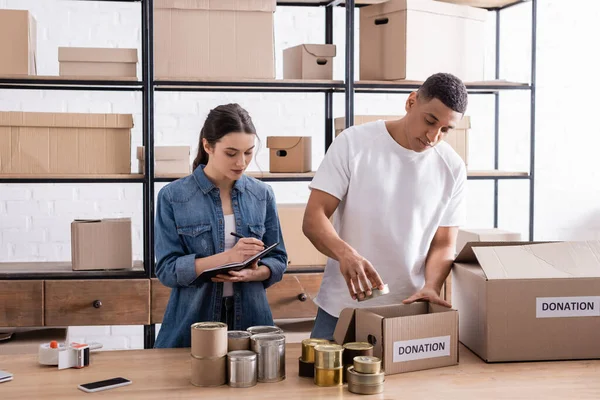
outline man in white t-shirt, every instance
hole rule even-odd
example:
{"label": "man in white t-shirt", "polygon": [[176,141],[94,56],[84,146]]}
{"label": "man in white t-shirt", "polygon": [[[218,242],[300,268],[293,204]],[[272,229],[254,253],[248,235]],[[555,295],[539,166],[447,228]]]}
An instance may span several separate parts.
{"label": "man in white t-shirt", "polygon": [[[442,140],[447,132],[457,126],[466,111],[468,95],[464,84],[452,74],[440,73],[430,76],[417,91],[410,94],[405,105],[406,115],[398,120],[373,122],[348,128],[334,140],[310,185],[311,191],[303,222],[303,232],[317,249],[329,257],[320,289],[315,302],[319,307],[312,336],[332,340],[336,322],[343,308],[428,301],[450,307],[440,296],[441,288],[451,269],[458,226],[465,222],[465,204],[466,168],[463,161],[450,145]],[[389,285],[390,294],[357,303],[356,299],[371,294],[371,288],[383,288],[384,283]],[[333,225],[329,220],[333,213]]]}

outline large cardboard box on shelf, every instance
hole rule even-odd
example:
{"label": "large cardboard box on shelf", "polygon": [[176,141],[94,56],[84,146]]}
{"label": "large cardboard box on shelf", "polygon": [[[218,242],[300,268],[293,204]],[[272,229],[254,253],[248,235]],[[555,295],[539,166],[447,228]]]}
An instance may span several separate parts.
{"label": "large cardboard box on shelf", "polygon": [[307,267],[324,266],[327,261],[327,257],[315,248],[308,238],[304,234],[302,230],[303,220],[306,204],[278,204],[277,206],[280,224],[285,245],[288,256],[288,266],[293,267]]}
{"label": "large cardboard box on shelf", "polygon": [[438,72],[452,73],[465,81],[484,81],[485,39],[485,23],[488,13],[484,9],[435,1],[409,0],[391,0],[387,2],[360,8],[360,80],[424,80],[429,76]]}
{"label": "large cardboard box on shelf", "polygon": [[71,223],[71,236],[72,270],[94,270],[133,269],[132,248],[132,227],[130,218],[116,218],[114,219],[82,220],[76,220]]}
{"label": "large cardboard box on shelf", "polygon": [[[155,175],[186,175],[191,172],[190,157],[190,146],[156,146],[154,149],[154,171]],[[137,147],[137,155],[139,172],[145,175],[145,154],[143,145],[142,146]]]}
{"label": "large cardboard box on shelf", "polygon": [[459,332],[461,342],[484,360],[490,362],[585,359],[600,358],[600,342],[597,337],[600,330],[600,241],[583,242],[557,242],[547,243],[515,242],[490,242],[468,243],[457,257],[453,267],[453,306],[460,313]]}
{"label": "large cardboard box on shelf", "polygon": [[0,173],[9,174],[131,174],[131,129],[133,125],[133,117],[129,114],[92,114],[60,113],[0,112]]}
{"label": "large cardboard box on shelf", "polygon": [[35,19],[29,11],[25,10],[9,10],[5,9],[0,11],[0,75],[37,75],[36,60],[37,32],[37,24]]}
{"label": "large cardboard box on shelf", "polygon": [[269,136],[267,139],[267,146],[269,149],[269,171],[275,173],[299,173],[310,172],[312,169],[312,138],[309,136]]}
{"label": "large cardboard box on shelf", "polygon": [[274,33],[274,14],[276,7],[276,0],[238,0],[218,1],[196,0],[154,0],[154,45],[155,75],[157,79],[166,78],[237,79],[249,78],[264,79],[275,79]]}
{"label": "large cardboard box on shelf", "polygon": [[336,46],[332,44],[303,44],[285,49],[283,50],[283,64],[284,70],[283,75],[284,79],[302,79],[329,80],[333,80],[333,59],[336,55]]}
{"label": "large cardboard box on shelf", "polygon": [[58,47],[59,75],[64,76],[75,76],[128,78],[137,78],[137,66],[138,58],[137,49],[113,48],[91,48],[69,47]]}
{"label": "large cardboard box on shelf", "polygon": [[[469,116],[464,116],[461,120],[459,124],[444,137],[444,141],[450,144],[453,148],[468,166],[469,140],[469,131],[471,127],[471,121]],[[388,121],[402,118],[402,115],[354,115],[354,125],[359,125],[380,120]],[[345,129],[345,117],[339,117],[334,119],[335,136],[337,137]]]}
{"label": "large cardboard box on shelf", "polygon": [[407,305],[395,305],[359,308],[355,309],[349,308],[344,309],[340,315],[334,331],[334,340],[339,344],[356,341],[371,343],[374,347],[374,355],[382,359],[382,367],[386,375],[450,366],[458,364],[458,312],[453,309],[424,302]]}

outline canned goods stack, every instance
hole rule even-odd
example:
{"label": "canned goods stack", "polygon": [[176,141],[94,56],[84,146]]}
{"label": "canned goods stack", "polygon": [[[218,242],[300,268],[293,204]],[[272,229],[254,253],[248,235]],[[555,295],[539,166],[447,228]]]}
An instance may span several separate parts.
{"label": "canned goods stack", "polygon": [[304,377],[309,377],[313,378],[315,371],[315,346],[322,344],[330,344],[329,340],[321,339],[314,339],[304,339],[302,342],[302,354],[299,360],[299,376]]}
{"label": "canned goods stack", "polygon": [[285,335],[278,333],[263,333],[252,335],[250,339],[251,343],[251,348],[257,355],[258,368],[257,369],[258,382],[278,382],[285,379]]}
{"label": "canned goods stack", "polygon": [[227,325],[219,322],[202,322],[191,325],[191,383],[196,386],[219,386],[225,384],[227,379],[227,350],[228,346],[227,331]]}
{"label": "canned goods stack", "polygon": [[370,343],[366,342],[349,342],[343,345],[344,349],[343,355],[344,371],[344,382],[348,381],[347,374],[348,376],[347,369],[353,365],[355,357],[362,356],[373,356],[373,347]]}
{"label": "canned goods stack", "polygon": [[323,344],[317,345],[314,349],[315,355],[315,362],[314,381],[317,386],[339,386],[343,385],[343,363],[342,354],[345,349],[341,346],[333,344]]}
{"label": "canned goods stack", "polygon": [[382,393],[384,389],[384,373],[381,369],[381,361],[379,358],[370,356],[358,356],[353,358],[353,365],[347,368],[348,388],[349,391],[356,394],[365,394],[365,395]]}

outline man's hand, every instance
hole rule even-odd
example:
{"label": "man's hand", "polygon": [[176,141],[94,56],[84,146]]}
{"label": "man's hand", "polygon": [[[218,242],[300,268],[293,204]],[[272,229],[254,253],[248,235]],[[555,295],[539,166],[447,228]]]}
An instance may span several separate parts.
{"label": "man's hand", "polygon": [[376,288],[383,290],[384,284],[380,276],[370,262],[356,253],[344,257],[339,260],[340,267],[340,271],[347,284],[349,292],[353,300],[359,298],[362,300],[365,296],[370,296],[372,292],[371,289]]}
{"label": "man's hand", "polygon": [[403,304],[410,304],[419,301],[426,301],[435,304],[441,305],[450,308],[452,307],[451,304],[440,298],[439,294],[434,288],[425,287],[424,288],[408,298],[403,301]]}
{"label": "man's hand", "polygon": [[243,282],[262,281],[267,280],[270,276],[271,272],[269,268],[263,265],[258,266],[258,260],[252,264],[251,268],[246,268],[239,271],[231,271],[227,274],[220,274],[211,279],[214,282]]}

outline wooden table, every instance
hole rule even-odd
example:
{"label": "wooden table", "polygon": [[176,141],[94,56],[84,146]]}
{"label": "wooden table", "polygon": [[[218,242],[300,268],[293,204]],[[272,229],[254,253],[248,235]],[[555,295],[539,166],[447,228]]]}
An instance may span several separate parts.
{"label": "wooden table", "polygon": [[[189,349],[122,351],[92,353],[90,366],[79,370],[73,369],[59,371],[54,367],[43,367],[37,364],[37,359],[35,355],[12,356],[0,356],[0,369],[14,373],[14,381],[0,384],[0,399],[64,399],[77,398],[162,399],[261,399],[292,400],[335,399],[359,396],[348,392],[347,387],[322,388],[315,385],[310,378],[298,378],[298,358],[301,350],[299,344],[290,344],[287,349],[286,380],[278,383],[260,383],[254,387],[246,389],[236,389],[225,386],[213,388],[197,388],[189,383]],[[583,361],[487,364],[461,345],[459,366],[387,376],[384,393],[365,397],[369,399],[462,399],[600,399],[600,360]],[[133,380],[131,385],[93,394],[87,394],[77,389],[78,384],[111,378],[121,376]]]}

